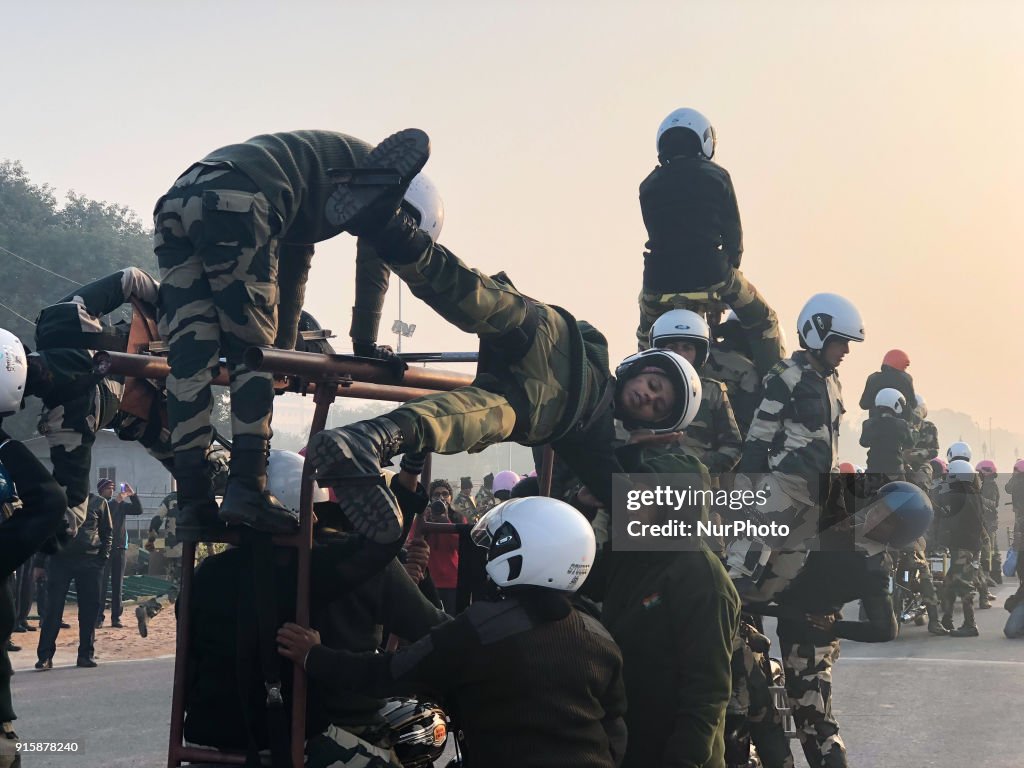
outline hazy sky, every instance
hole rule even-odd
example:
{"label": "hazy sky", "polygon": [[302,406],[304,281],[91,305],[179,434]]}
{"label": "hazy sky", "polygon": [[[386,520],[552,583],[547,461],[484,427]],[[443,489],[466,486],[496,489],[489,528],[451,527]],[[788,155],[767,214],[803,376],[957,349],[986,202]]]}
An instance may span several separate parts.
{"label": "hazy sky", "polygon": [[[264,132],[302,128],[336,129],[373,142],[402,127],[419,126],[432,136],[433,155],[426,169],[443,192],[448,213],[442,240],[466,261],[486,271],[506,270],[523,291],[593,321],[610,337],[613,359],[632,351],[645,236],[636,187],[655,164],[654,131],[665,113],[691,105],[711,117],[720,138],[716,159],[732,173],[746,235],[743,269],[776,308],[794,345],[796,314],[809,294],[839,292],[857,303],[865,318],[868,341],[856,347],[840,371],[852,410],[866,376],[893,345],[908,350],[917,387],[933,408],[954,408],[1023,432],[1021,335],[1024,328],[1024,217],[1016,210],[1024,198],[1024,4],[1017,2],[557,2],[228,2],[98,2],[23,4],[4,10],[0,157],[21,160],[35,181],[130,205],[148,221],[155,200],[187,166],[214,148]],[[355,242],[343,236],[318,248],[306,308],[343,336],[347,335]],[[405,293],[404,319],[419,326],[407,350],[475,350],[475,340],[452,329]],[[382,326],[386,332],[397,315],[395,280]]]}

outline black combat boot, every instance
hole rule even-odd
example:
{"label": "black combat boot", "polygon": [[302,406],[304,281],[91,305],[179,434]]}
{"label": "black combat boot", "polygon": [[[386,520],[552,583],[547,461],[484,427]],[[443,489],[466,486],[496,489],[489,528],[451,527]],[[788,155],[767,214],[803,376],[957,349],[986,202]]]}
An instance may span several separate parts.
{"label": "black combat boot", "polygon": [[979,632],[976,625],[973,599],[969,598],[963,601],[964,622],[961,627],[955,629],[949,633],[949,637],[979,637]]}
{"label": "black combat boot", "polygon": [[233,440],[230,463],[230,472],[224,497],[220,509],[220,519],[230,525],[247,525],[257,530],[272,533],[293,533],[298,526],[298,513],[285,507],[267,488],[267,463],[269,451],[267,442],[258,436],[242,435]]}
{"label": "black combat boot", "polygon": [[174,459],[174,475],[176,480],[178,508],[177,515],[177,526],[183,528],[222,527],[217,515],[218,510],[211,479],[209,475],[205,449],[197,448],[175,453]]}
{"label": "black combat boot", "polygon": [[934,635],[941,636],[947,635],[949,631],[939,620],[937,606],[933,605],[927,605],[926,607],[928,618],[928,624],[927,628],[929,632]]}
{"label": "black combat boot", "polygon": [[385,416],[330,430],[324,430],[311,437],[307,454],[319,482],[335,487],[340,507],[355,530],[376,543],[392,543],[402,534],[403,518],[396,499],[384,481],[381,467],[390,464],[390,459],[401,452],[404,438],[398,426]]}
{"label": "black combat boot", "polygon": [[427,162],[430,152],[429,136],[419,129],[405,129],[386,138],[369,153],[360,167],[349,172],[341,171],[337,174],[338,185],[326,204],[325,215],[331,224],[341,227],[351,234],[359,236],[381,229],[392,217],[398,209],[410,183]]}

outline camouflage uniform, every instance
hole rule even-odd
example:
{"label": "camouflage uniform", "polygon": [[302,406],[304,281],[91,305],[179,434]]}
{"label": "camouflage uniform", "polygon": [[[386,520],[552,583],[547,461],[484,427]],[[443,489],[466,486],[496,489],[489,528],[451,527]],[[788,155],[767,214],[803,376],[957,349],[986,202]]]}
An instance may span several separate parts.
{"label": "camouflage uniform", "polygon": [[[388,733],[374,733],[386,729],[330,725],[322,734],[310,738],[307,745],[307,757],[306,768],[403,768],[393,749],[378,744],[387,742]],[[380,739],[373,738],[376,734]]]}
{"label": "camouflage uniform", "polygon": [[769,473],[758,486],[767,493],[767,502],[757,510],[768,520],[791,526],[791,533],[784,542],[773,542],[773,551],[764,580],[757,586],[746,584],[741,592],[746,599],[768,601],[795,576],[802,564],[808,542],[819,533],[820,513],[831,490],[831,475],[838,451],[839,427],[844,410],[841,386],[836,372],[823,370],[804,350],[775,365],[764,381],[765,395],[751,425],[737,472],[747,474]]}
{"label": "camouflage uniform", "polygon": [[733,641],[732,672],[732,693],[727,709],[727,730],[730,723],[739,724],[743,720],[765,768],[793,768],[794,762],[780,714],[775,708],[769,688],[772,683],[765,674],[765,653],[752,649],[747,639],[752,628],[741,619],[740,629]]}
{"label": "camouflage uniform", "polygon": [[152,277],[140,269],[132,267],[115,273],[79,288],[56,303],[43,309],[37,319],[35,338],[36,352],[45,367],[45,378],[40,381],[29,379],[25,393],[41,397],[43,404],[37,431],[48,439],[54,479],[67,491],[70,527],[78,528],[71,515],[80,523],[85,517],[85,505],[90,486],[91,451],[98,429],[113,428],[122,439],[138,440],[161,462],[170,460],[169,434],[161,428],[159,414],[155,414],[149,425],[119,409],[124,387],[124,381],[101,377],[93,371],[93,349],[126,350],[128,329],[122,324],[112,327],[102,324],[101,319],[133,300],[152,307],[156,305],[158,285]]}
{"label": "camouflage uniform", "polygon": [[1021,550],[1024,550],[1024,473],[1013,472],[1003,489],[1011,495],[1012,507],[1014,514],[1013,546],[1018,552],[1019,561],[1024,560],[1024,556],[1021,555]]}
{"label": "camouflage uniform", "polygon": [[956,599],[960,597],[964,609],[965,621],[970,617],[969,623],[974,624],[973,609],[973,600],[976,593],[980,571],[980,552],[958,549],[953,549],[950,554],[950,567],[944,578],[942,601],[943,612],[945,616],[951,616]]}
{"label": "camouflage uniform", "polygon": [[995,574],[1001,571],[1002,559],[998,544],[998,510],[1000,499],[1000,492],[998,486],[998,476],[984,476],[981,489],[985,502],[985,512],[983,517],[987,534],[987,547],[984,541],[981,556],[983,582],[987,585],[982,594],[988,594],[987,583],[984,578],[989,574]]}
{"label": "camouflage uniform", "polygon": [[577,321],[560,308],[536,302],[520,294],[503,274],[492,278],[468,267],[442,245],[428,245],[424,251],[414,242],[412,248],[377,246],[381,257],[416,295],[461,330],[481,337],[480,361],[474,385],[409,401],[386,416],[401,429],[405,451],[431,451],[444,454],[480,451],[490,445],[511,439],[528,446],[550,443],[587,485],[600,496],[611,481],[609,465],[594,458],[594,446],[610,445],[612,435],[611,380],[608,370],[607,345],[603,336],[587,323]]}
{"label": "camouflage uniform", "polygon": [[153,597],[142,603],[136,609],[136,615],[141,625],[143,621],[140,611],[144,613],[146,622],[160,613],[163,608],[174,604],[177,598],[181,580],[181,562],[183,546],[176,534],[176,527],[178,506],[176,492],[172,491],[160,503],[156,517],[151,523],[146,549],[151,548],[157,537],[158,523],[163,527],[165,543],[164,555],[167,567],[167,575],[172,585],[167,594]]}
{"label": "camouflage uniform", "polygon": [[460,493],[452,500],[451,509],[463,522],[475,520],[477,514],[476,505],[471,494],[471,486],[468,491],[463,485]]}
{"label": "camouflage uniform", "polygon": [[712,475],[730,472],[739,461],[742,451],[743,441],[732,410],[725,385],[718,381],[701,376],[702,396],[698,412],[684,433],[681,443],[685,451],[700,459]]}
{"label": "camouflage uniform", "polygon": [[762,379],[752,361],[740,351],[726,348],[716,342],[712,342],[708,360],[703,369],[711,378],[721,381],[725,385],[738,428],[744,440],[748,431],[755,411],[763,396]]}
{"label": "camouflage uniform", "polygon": [[[294,347],[298,321],[314,244],[338,235],[342,230],[326,221],[325,207],[336,186],[331,170],[357,167],[370,151],[369,145],[342,134],[324,131],[302,131],[258,136],[246,142],[218,149],[187,170],[155,207],[155,250],[161,271],[160,330],[169,343],[168,411],[175,454],[210,445],[211,380],[223,353],[230,375],[232,436],[269,441],[273,397],[272,374],[249,371],[242,362],[244,351],[251,346]],[[387,269],[380,265],[384,277],[370,293],[382,294]],[[373,310],[363,318],[376,331]],[[379,294],[373,300],[379,321]]]}
{"label": "camouflage uniform", "polygon": [[474,499],[475,503],[477,519],[484,514],[498,502],[494,494],[491,485],[493,481],[493,475],[487,475],[484,479],[484,483],[478,491]]}
{"label": "camouflage uniform", "polygon": [[830,645],[816,646],[811,643],[787,643],[783,641],[780,646],[785,674],[785,683],[799,739],[809,765],[826,768],[847,768],[846,749],[831,709],[832,679],[832,667],[840,656],[840,640],[833,640]]}
{"label": "camouflage uniform", "polygon": [[909,452],[907,461],[909,469],[908,479],[927,492],[933,480],[930,460],[938,456],[939,442],[937,429],[932,421],[921,420],[914,431],[916,438],[913,449]]}
{"label": "camouflage uniform", "polygon": [[732,269],[727,279],[702,291],[690,293],[657,293],[643,290],[638,298],[641,319],[636,333],[640,350],[648,348],[650,330],[655,320],[666,312],[675,309],[699,309],[709,301],[727,304],[735,313],[743,327],[758,371],[766,373],[786,354],[776,313],[739,269]]}
{"label": "camouflage uniform", "polygon": [[920,588],[920,593],[925,606],[938,606],[939,600],[931,573],[931,570],[926,551],[926,541],[924,537],[919,537],[914,543],[903,549],[904,552],[912,553],[912,560],[907,561],[911,568],[916,569],[916,574]]}

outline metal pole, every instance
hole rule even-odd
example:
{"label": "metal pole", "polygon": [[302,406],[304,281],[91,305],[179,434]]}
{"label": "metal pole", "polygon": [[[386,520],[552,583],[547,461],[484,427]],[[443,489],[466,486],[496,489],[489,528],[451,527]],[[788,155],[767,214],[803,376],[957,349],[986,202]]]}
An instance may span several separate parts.
{"label": "metal pole", "polygon": [[401,354],[402,344],[403,329],[402,322],[402,285],[399,281],[398,292],[398,315],[397,352]]}

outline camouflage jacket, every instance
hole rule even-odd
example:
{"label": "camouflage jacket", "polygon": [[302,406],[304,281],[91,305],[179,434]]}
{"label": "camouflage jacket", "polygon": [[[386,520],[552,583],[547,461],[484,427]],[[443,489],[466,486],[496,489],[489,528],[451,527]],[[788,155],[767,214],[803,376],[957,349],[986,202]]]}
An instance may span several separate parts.
{"label": "camouflage jacket", "polygon": [[496,505],[497,501],[492,491],[482,486],[475,496],[476,517],[481,516],[492,507]]}
{"label": "camouflage jacket", "polygon": [[451,503],[451,509],[455,516],[462,518],[455,522],[463,522],[471,520],[475,518],[477,512],[476,505],[471,495],[465,492],[460,492]]}
{"label": "camouflage jacket", "polygon": [[685,431],[682,446],[697,457],[711,473],[729,472],[737,465],[742,452],[743,440],[736,422],[725,385],[721,382],[701,376],[702,398],[697,414]]}
{"label": "camouflage jacket", "polygon": [[749,430],[737,472],[750,473],[777,472],[811,481],[833,470],[838,452],[839,428],[844,411],[841,386],[836,371],[820,371],[805,351],[799,351],[775,365],[764,380],[764,398],[757,410]]}
{"label": "camouflage jacket", "polygon": [[738,351],[722,348],[716,345],[712,345],[709,358],[702,370],[710,377],[721,382],[725,385],[736,422],[742,436],[745,437],[762,394],[762,380],[750,358]]}
{"label": "camouflage jacket", "polygon": [[908,456],[910,467],[916,470],[937,456],[939,451],[939,441],[937,428],[933,422],[922,420],[914,432],[916,438],[913,449]]}

